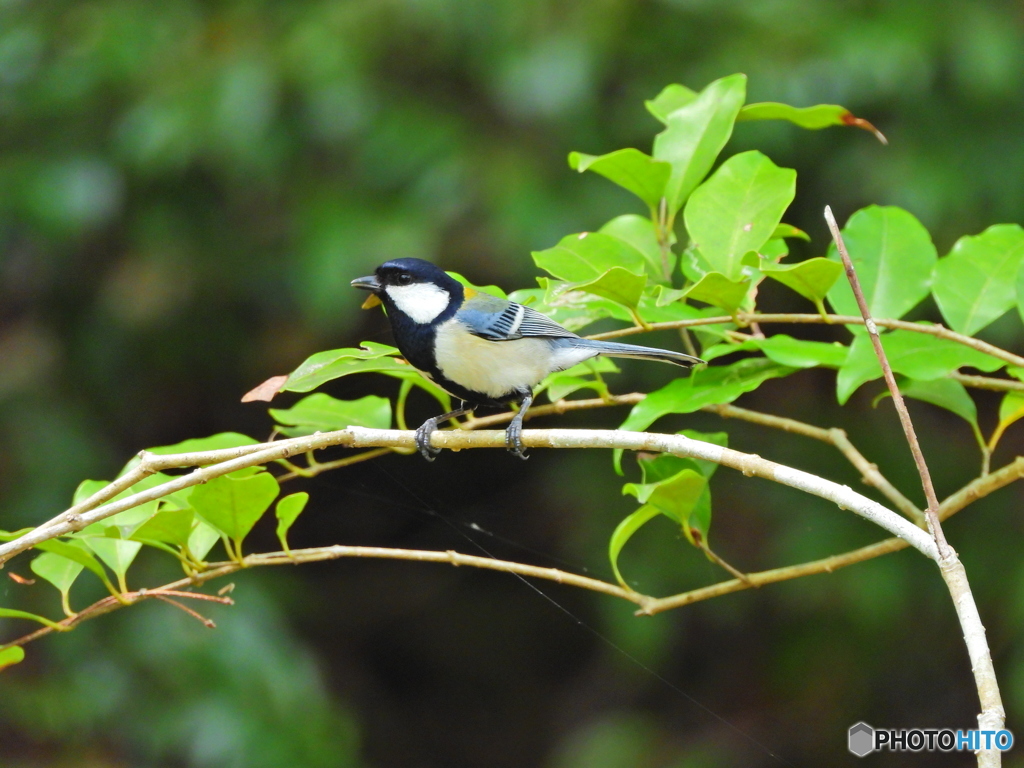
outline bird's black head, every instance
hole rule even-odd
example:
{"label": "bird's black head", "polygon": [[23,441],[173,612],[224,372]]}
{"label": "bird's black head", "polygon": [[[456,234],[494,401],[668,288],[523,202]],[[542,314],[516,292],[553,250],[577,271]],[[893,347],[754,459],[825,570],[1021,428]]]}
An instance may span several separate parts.
{"label": "bird's black head", "polygon": [[429,324],[448,317],[461,306],[464,297],[463,286],[438,267],[426,261],[415,258],[400,258],[386,262],[377,268],[374,275],[352,280],[352,286],[370,291],[382,301],[392,317],[398,312],[417,324]]}

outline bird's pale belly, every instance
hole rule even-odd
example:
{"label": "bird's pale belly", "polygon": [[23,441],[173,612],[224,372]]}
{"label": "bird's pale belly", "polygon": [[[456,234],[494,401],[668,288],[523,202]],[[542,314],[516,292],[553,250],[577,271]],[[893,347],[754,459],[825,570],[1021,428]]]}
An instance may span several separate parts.
{"label": "bird's pale belly", "polygon": [[453,319],[437,327],[435,347],[435,363],[444,377],[469,390],[497,399],[521,389],[534,387],[551,372],[562,369],[593,356],[593,351],[557,349],[546,338],[525,338],[500,342],[490,341],[468,333],[457,320]]}

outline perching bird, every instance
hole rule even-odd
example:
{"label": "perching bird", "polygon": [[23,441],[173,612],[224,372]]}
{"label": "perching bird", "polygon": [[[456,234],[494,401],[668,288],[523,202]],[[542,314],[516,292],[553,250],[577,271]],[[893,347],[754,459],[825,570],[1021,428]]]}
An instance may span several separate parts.
{"label": "perching bird", "polygon": [[515,456],[526,458],[521,438],[523,415],[533,401],[533,388],[551,373],[560,371],[599,355],[652,360],[687,366],[704,362],[698,358],[674,351],[581,338],[537,311],[526,306],[468,288],[431,263],[415,258],[399,258],[380,265],[373,275],[352,280],[351,286],[373,292],[363,307],[384,303],[398,349],[409,363],[449,393],[463,401],[460,408],[427,420],[416,432],[416,446],[428,461],[441,450],[430,446],[430,436],[440,422],[471,412],[478,406],[520,405],[506,432],[506,446]]}

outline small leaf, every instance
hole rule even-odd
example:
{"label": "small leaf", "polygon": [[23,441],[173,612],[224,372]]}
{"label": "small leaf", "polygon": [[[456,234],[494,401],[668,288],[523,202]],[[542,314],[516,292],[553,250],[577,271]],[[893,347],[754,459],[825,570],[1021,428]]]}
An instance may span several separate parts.
{"label": "small leaf", "polygon": [[580,173],[590,170],[605,177],[634,194],[647,204],[652,210],[656,210],[663,195],[672,169],[669,163],[656,160],[636,149],[627,148],[599,156],[573,152],[569,155],[569,166]]}
{"label": "small leaf", "polygon": [[770,337],[762,339],[751,339],[748,343],[764,352],[767,357],[777,363],[795,368],[808,368],[818,366],[838,368],[845,362],[850,349],[837,342],[829,343],[796,339],[784,334],[776,334]]}
{"label": "small leaf", "polygon": [[945,377],[928,381],[910,380],[900,383],[899,387],[900,391],[904,396],[919,400],[948,410],[969,422],[976,429],[978,424],[976,404],[970,396],[962,383]]}
{"label": "small leaf", "polygon": [[737,121],[770,120],[785,120],[806,129],[815,130],[833,126],[853,126],[872,132],[881,143],[889,144],[884,135],[867,120],[855,116],[847,109],[838,105],[821,104],[809,107],[799,108],[776,102],[763,102],[745,105],[737,117]]}
{"label": "small leaf", "polygon": [[818,305],[822,302],[832,287],[844,272],[843,267],[840,263],[821,257],[817,257],[793,264],[773,264],[762,261],[757,268],[767,276],[785,285],[804,297]]}
{"label": "small leaf", "polygon": [[811,238],[807,233],[792,225],[784,223],[780,223],[773,232],[770,239],[796,238],[810,242]]}
{"label": "small leaf", "polygon": [[636,308],[642,296],[647,280],[644,275],[638,275],[621,267],[614,267],[591,281],[575,284],[573,288],[607,298],[632,309]]}
{"label": "small leaf", "polygon": [[721,272],[731,280],[738,280],[742,272],[742,259],[748,253],[760,249],[771,237],[795,194],[796,171],[780,168],[760,152],[749,151],[735,155],[724,162],[707,181],[694,190],[683,212],[687,230],[711,268]]}
{"label": "small leaf", "polygon": [[[926,381],[945,377],[961,367],[968,366],[987,372],[996,371],[1006,363],[999,359],[954,341],[905,330],[897,330],[881,335],[882,344],[893,371],[914,379]],[[839,370],[837,378],[837,396],[840,404],[844,404],[857,389],[865,383],[881,377],[882,373],[869,336],[863,333],[856,336],[851,346],[846,360]]]}
{"label": "small leaf", "polygon": [[287,375],[279,375],[271,377],[247,392],[241,397],[241,402],[245,403],[258,401],[269,402],[280,392],[282,387],[287,381]]}
{"label": "small leaf", "polygon": [[7,648],[0,650],[0,671],[23,661],[25,656],[24,649],[20,646],[12,646]]}
{"label": "small leaf", "polygon": [[1016,302],[1015,281],[1024,259],[1024,229],[1015,224],[1001,224],[990,227],[979,235],[962,237],[954,245],[949,255],[937,262],[934,269],[932,292],[943,316],[951,328],[966,335],[973,335],[1012,308]]}
{"label": "small leaf", "polygon": [[67,542],[53,539],[36,544],[36,549],[54,553],[81,564],[97,576],[112,594],[116,594],[117,590],[110,581],[106,572],[100,563],[86,547],[81,540],[77,539]]}
{"label": "small leaf", "polygon": [[276,515],[278,522],[276,532],[285,552],[290,552],[287,537],[288,532],[295,521],[304,509],[309,499],[309,494],[305,492],[299,492],[281,498],[276,505]]}
{"label": "small leaf", "polygon": [[666,128],[655,137],[653,153],[654,159],[668,161],[673,168],[665,193],[669,217],[673,217],[712,167],[719,154],[731,136],[736,117],[746,97],[746,75],[736,74],[712,82],[695,99],[667,114],[665,118]]}
{"label": "small leaf", "polygon": [[609,559],[616,579],[623,588],[632,590],[630,586],[626,583],[619,570],[617,561],[621,550],[631,537],[644,525],[652,519],[661,514],[660,510],[652,505],[644,505],[621,521],[613,532],[609,542]]}
{"label": "small leaf", "polygon": [[391,372],[402,366],[407,372],[412,369],[395,359],[398,350],[390,346],[367,341],[362,344],[360,348],[346,348],[324,351],[312,355],[290,374],[282,390],[301,392],[308,392],[331,380],[355,373],[366,372]]}
{"label": "small leaf", "polygon": [[625,214],[612,219],[600,228],[599,232],[622,240],[635,248],[644,256],[648,276],[653,280],[662,281],[666,279],[665,274],[671,275],[675,267],[676,255],[668,248],[666,252],[667,266],[663,261],[661,248],[654,223],[649,218],[633,214]]}
{"label": "small leaf", "polygon": [[304,398],[288,409],[269,409],[269,413],[277,422],[287,426],[281,431],[292,437],[312,434],[318,431],[324,432],[344,429],[350,426],[358,426],[377,429],[390,428],[392,416],[391,403],[387,398],[370,395],[354,400],[339,400],[323,393],[315,393]]}
{"label": "small leaf", "polygon": [[[695,285],[682,292],[682,296],[719,307],[730,313],[734,313],[743,303],[751,288],[751,279],[744,279],[733,281],[718,271],[706,273]],[[665,299],[672,295],[665,291]]]}
{"label": "small leaf", "polygon": [[142,544],[140,542],[105,536],[89,536],[81,538],[83,542],[106,564],[114,571],[119,580],[123,582],[128,569],[141,548]]}
{"label": "small leaf", "polygon": [[[870,206],[852,214],[843,231],[843,237],[864,292],[870,313],[875,318],[899,319],[927,296],[931,287],[932,273],[937,261],[936,250],[927,231],[914,216],[901,208]],[[837,314],[861,316],[847,280],[836,281],[827,295]],[[833,243],[829,250],[829,258],[838,262],[839,256]],[[864,329],[855,326],[850,329],[859,334],[865,334]]]}
{"label": "small leaf", "polygon": [[1005,427],[1024,417],[1024,393],[1011,391],[1005,394],[999,407],[999,422],[1001,427],[1005,429]]}
{"label": "small leaf", "polygon": [[566,236],[554,247],[532,253],[535,263],[541,268],[558,278],[573,283],[594,280],[616,267],[643,276],[645,269],[645,257],[639,250],[625,241],[607,234],[585,232]]}
{"label": "small leaf", "polygon": [[223,476],[195,488],[191,497],[191,503],[197,515],[239,545],[278,495],[280,486],[273,476],[265,472],[248,477],[238,478]]}
{"label": "small leaf", "polygon": [[30,562],[30,568],[34,573],[50,583],[60,591],[63,610],[67,616],[75,615],[69,604],[69,590],[84,568],[82,564],[50,552],[43,552]]}
{"label": "small leaf", "polygon": [[42,624],[58,631],[65,631],[65,627],[47,618],[27,612],[13,609],[0,608],[0,618],[11,618],[31,620]]}
{"label": "small leaf", "polygon": [[188,540],[187,546],[190,554],[198,560],[203,560],[212,548],[221,538],[220,533],[212,526],[201,520],[197,520]]}
{"label": "small leaf", "polygon": [[180,509],[166,508],[158,513],[131,534],[131,539],[145,543],[149,541],[167,542],[178,546],[183,546],[187,544],[191,535],[195,520],[194,513],[191,508]]}
{"label": "small leaf", "polygon": [[699,93],[679,84],[672,84],[665,87],[654,99],[645,101],[645,106],[649,112],[663,124],[667,122],[668,117],[671,113],[688,105],[698,97]]}

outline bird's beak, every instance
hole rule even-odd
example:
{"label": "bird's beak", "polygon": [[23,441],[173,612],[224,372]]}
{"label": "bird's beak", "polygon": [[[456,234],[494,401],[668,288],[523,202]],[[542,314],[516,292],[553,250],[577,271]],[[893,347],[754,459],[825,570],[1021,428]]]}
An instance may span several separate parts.
{"label": "bird's beak", "polygon": [[361,306],[362,309],[369,309],[382,304],[378,295],[381,290],[381,286],[375,275],[368,276],[357,278],[351,281],[351,286],[360,289],[369,291],[372,293]]}

